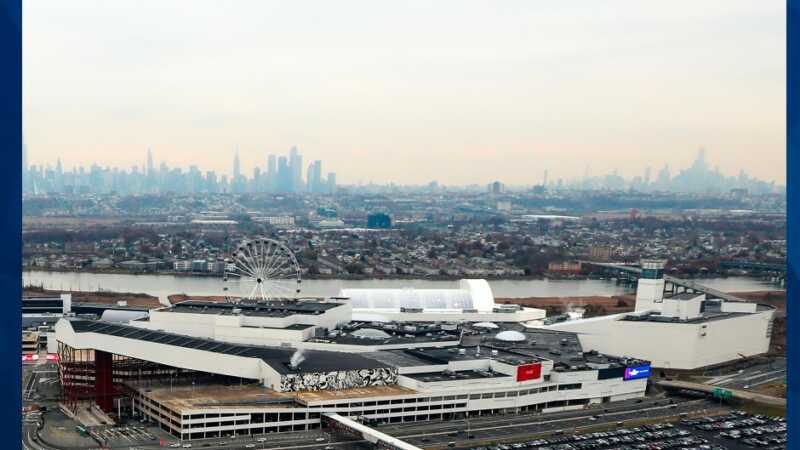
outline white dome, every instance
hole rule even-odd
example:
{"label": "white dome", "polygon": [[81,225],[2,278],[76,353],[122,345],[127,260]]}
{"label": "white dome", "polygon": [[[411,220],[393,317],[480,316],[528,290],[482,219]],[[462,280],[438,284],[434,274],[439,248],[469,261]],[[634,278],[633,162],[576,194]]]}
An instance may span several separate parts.
{"label": "white dome", "polygon": [[496,329],[500,327],[496,324],[492,322],[479,322],[473,324],[473,327],[478,328]]}
{"label": "white dome", "polygon": [[387,333],[381,330],[369,328],[362,328],[364,329],[359,329],[351,333],[353,336],[370,339],[374,339],[378,340],[390,338],[391,336]]}
{"label": "white dome", "polygon": [[510,330],[506,330],[508,331],[503,331],[497,334],[495,337],[496,340],[508,342],[518,342],[525,341],[526,339],[525,335],[521,332]]}

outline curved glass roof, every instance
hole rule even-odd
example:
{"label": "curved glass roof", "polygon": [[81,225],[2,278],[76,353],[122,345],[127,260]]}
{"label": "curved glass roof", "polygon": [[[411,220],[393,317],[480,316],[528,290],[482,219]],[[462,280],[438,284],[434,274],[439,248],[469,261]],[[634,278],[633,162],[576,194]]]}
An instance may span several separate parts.
{"label": "curved glass roof", "polygon": [[394,310],[402,308],[421,308],[427,310],[450,310],[459,311],[465,309],[477,309],[473,302],[471,292],[460,289],[410,289],[343,289],[340,296],[350,298],[353,309],[390,309]]}

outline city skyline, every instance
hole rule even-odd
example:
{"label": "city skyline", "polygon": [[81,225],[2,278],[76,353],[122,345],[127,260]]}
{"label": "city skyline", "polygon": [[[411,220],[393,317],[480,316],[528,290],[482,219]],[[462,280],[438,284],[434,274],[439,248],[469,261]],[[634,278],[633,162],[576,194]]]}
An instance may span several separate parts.
{"label": "city skyline", "polygon": [[[92,162],[88,168],[81,166],[65,169],[59,157],[54,165],[28,165],[28,146],[23,144],[23,192],[30,194],[99,192],[140,193],[182,192],[189,193],[246,193],[251,192],[336,194],[338,185],[336,172],[322,173],[322,160],[313,160],[303,166],[303,156],[294,145],[286,155],[267,154],[262,165],[255,164],[251,170],[243,169],[238,148],[234,151],[230,173],[223,173],[202,169],[195,164],[184,166],[170,166],[163,160],[156,166],[151,148],[147,150],[145,162],[140,166],[134,163],[129,169],[109,166],[97,161]],[[691,166],[680,168],[666,163],[659,167],[646,167],[643,173],[625,177],[616,170],[608,174],[590,175],[588,168],[581,177],[566,180],[556,176],[550,177],[549,169],[545,169],[539,181],[534,175],[529,183],[522,185],[508,185],[513,189],[528,189],[540,187],[558,190],[567,189],[590,190],[631,190],[645,192],[719,193],[736,190],[759,194],[782,193],[786,186],[752,177],[742,167],[736,176],[723,175],[717,166],[713,166],[706,160],[706,149],[700,148]],[[481,186],[475,183],[467,185],[445,185],[433,180],[418,185],[378,184],[370,182],[365,186],[386,187],[423,187],[432,192],[446,187],[475,189]],[[507,183],[496,179],[487,185],[490,193],[504,193]],[[361,182],[349,182],[343,186],[364,186]]]}
{"label": "city skyline", "polygon": [[[352,183],[422,184],[434,179],[445,185],[485,184],[501,177],[508,185],[522,185],[548,168],[551,179],[579,179],[589,163],[592,175],[611,173],[640,174],[668,154],[671,167],[691,165],[698,147],[706,147],[724,175],[736,176],[742,166],[757,178],[785,184],[785,6],[774,2],[733,1],[701,8],[686,0],[662,5],[629,2],[601,5],[580,2],[563,5],[508,2],[504,7],[470,2],[395,5],[385,10],[361,2],[313,3],[314,8],[265,2],[241,2],[237,8],[224,9],[214,2],[196,1],[187,22],[178,3],[164,1],[155,6],[123,1],[107,4],[78,0],[67,5],[46,1],[25,3],[24,84],[25,131],[32,165],[50,162],[60,156],[67,166],[86,165],[101,153],[109,166],[141,165],[142,149],[153,148],[169,166],[190,161],[207,170],[229,173],[232,149],[238,146],[243,168],[252,168],[263,154],[298,146]],[[181,34],[174,33],[174,23],[181,23]]]}

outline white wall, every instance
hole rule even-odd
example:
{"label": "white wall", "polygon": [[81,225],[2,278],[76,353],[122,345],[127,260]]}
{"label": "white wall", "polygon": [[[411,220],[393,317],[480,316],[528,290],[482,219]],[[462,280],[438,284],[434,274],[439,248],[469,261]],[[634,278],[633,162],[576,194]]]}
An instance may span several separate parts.
{"label": "white wall", "polygon": [[585,351],[593,350],[610,355],[635,357],[648,360],[656,367],[683,369],[693,369],[739,359],[739,354],[750,356],[768,351],[769,339],[766,332],[774,311],[766,311],[761,313],[720,319],[697,323],[664,323],[641,321],[620,321],[617,316],[559,323],[546,328],[576,332]]}
{"label": "white wall", "polygon": [[69,346],[78,349],[94,349],[170,366],[261,381],[266,385],[273,385],[277,386],[280,382],[280,375],[260,359],[243,357],[167,345],[146,341],[133,340],[121,337],[88,332],[84,333],[75,333],[68,320],[63,319],[58,321],[55,327],[56,339]]}
{"label": "white wall", "polygon": [[[352,310],[349,304],[344,303],[321,314],[315,315],[297,314],[285,317],[272,317],[174,312],[164,309],[151,312],[149,321],[132,321],[130,325],[153,330],[158,330],[196,337],[210,338],[227,342],[260,345],[280,345],[284,343],[294,343],[304,341],[312,336],[314,326],[332,329],[341,323],[349,322]],[[313,325],[302,330],[286,329],[293,324]]]}
{"label": "white wall", "polygon": [[637,286],[636,302],[635,311],[637,312],[651,310],[660,310],[663,297],[663,292],[665,283],[664,279],[651,279],[639,278]]}

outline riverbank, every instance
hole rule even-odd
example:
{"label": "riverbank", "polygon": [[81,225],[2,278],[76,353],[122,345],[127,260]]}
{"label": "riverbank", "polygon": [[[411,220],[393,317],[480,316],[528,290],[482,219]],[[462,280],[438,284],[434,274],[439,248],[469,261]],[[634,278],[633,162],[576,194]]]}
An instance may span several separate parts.
{"label": "riverbank", "polygon": [[[223,274],[219,273],[172,271],[167,270],[147,272],[143,271],[135,271],[113,268],[104,269],[92,268],[79,269],[63,268],[35,267],[27,266],[23,268],[23,272],[44,272],[76,274],[130,275],[128,276],[167,276],[206,279],[223,279]],[[422,276],[418,274],[407,275],[397,274],[388,275],[378,274],[330,274],[332,275],[306,273],[302,275],[302,280],[340,280],[357,281],[380,280],[419,280],[442,281],[456,281],[466,278],[475,278],[466,276],[432,275]],[[478,278],[490,280],[510,280],[514,281],[537,280],[574,280],[603,279],[589,276],[559,276],[555,275],[549,276],[532,275],[518,276],[504,276],[486,275]]]}
{"label": "riverbank", "polygon": [[44,289],[36,287],[25,287],[22,293],[22,298],[35,297],[56,297],[63,293],[67,293],[72,294],[72,303],[112,304],[116,304],[121,301],[125,302],[130,306],[138,306],[152,308],[162,307],[158,297],[142,293],[104,292],[61,291],[57,290]]}
{"label": "riverbank", "polygon": [[[442,275],[394,274],[389,275],[381,274],[352,274],[344,273],[327,275],[306,273],[301,276],[305,280],[340,280],[357,281],[380,280],[419,280],[442,281],[456,281],[467,278],[480,278],[488,280],[503,281],[549,280],[556,281],[607,280],[613,279],[593,274],[566,274],[550,273],[534,275],[484,275],[479,277]],[[117,268],[57,268],[26,266],[22,268],[23,272],[44,272],[74,274],[93,274],[116,275],[145,276],[167,276],[206,279],[222,278],[222,273],[191,272],[164,270],[146,272],[142,271],[134,271]],[[760,281],[761,277],[746,275],[732,275],[725,273],[708,273],[703,275],[679,273],[672,273],[673,276],[693,280],[739,278],[749,278]]]}

